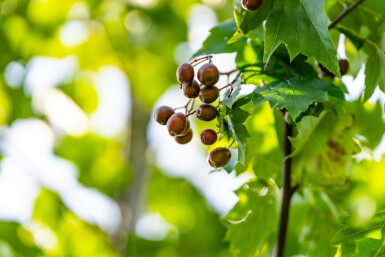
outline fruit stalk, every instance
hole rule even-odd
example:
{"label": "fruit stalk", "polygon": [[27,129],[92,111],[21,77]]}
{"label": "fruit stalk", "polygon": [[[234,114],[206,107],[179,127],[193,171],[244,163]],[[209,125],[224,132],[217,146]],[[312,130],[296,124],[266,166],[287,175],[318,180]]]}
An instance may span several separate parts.
{"label": "fruit stalk", "polygon": [[[283,143],[284,145],[284,158],[282,170],[283,174],[282,194],[281,211],[279,229],[278,235],[277,246],[276,257],[283,257],[286,238],[289,216],[290,207],[290,203],[291,197],[294,192],[296,188],[291,188],[292,159],[290,156],[292,152],[292,146],[289,137],[292,137],[293,125],[285,121],[285,127]],[[289,115],[285,110],[284,115]]]}

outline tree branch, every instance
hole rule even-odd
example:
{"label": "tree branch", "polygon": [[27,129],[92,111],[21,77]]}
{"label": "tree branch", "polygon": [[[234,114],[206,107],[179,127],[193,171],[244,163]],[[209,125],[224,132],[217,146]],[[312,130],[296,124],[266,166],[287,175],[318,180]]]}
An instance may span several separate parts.
{"label": "tree branch", "polygon": [[[284,160],[282,169],[283,175],[282,196],[281,211],[279,229],[277,244],[277,248],[276,257],[283,257],[287,231],[289,217],[290,203],[291,197],[295,191],[298,187],[297,186],[292,188],[291,186],[292,158],[288,157],[292,152],[292,147],[291,143],[289,139],[292,135],[293,129],[293,125],[286,122],[285,121],[284,142]],[[285,111],[284,115],[289,114]]]}
{"label": "tree branch", "polygon": [[358,1],[345,9],[340,13],[334,21],[329,24],[328,29],[330,30],[336,26],[338,22],[339,22],[352,11],[365,0],[358,0]]}

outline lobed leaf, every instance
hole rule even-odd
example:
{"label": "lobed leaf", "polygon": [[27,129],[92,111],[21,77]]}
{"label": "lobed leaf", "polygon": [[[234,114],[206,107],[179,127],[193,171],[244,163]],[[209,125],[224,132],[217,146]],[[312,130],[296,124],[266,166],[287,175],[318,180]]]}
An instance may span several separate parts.
{"label": "lobed leaf", "polygon": [[307,110],[309,106],[315,102],[325,102],[329,100],[329,92],[333,94],[331,95],[343,101],[344,97],[340,89],[332,84],[321,81],[317,79],[291,79],[293,80],[280,81],[276,81],[270,84],[260,88],[254,91],[252,100],[255,105],[268,100],[272,108],[277,107],[281,109],[286,108],[293,119],[297,119],[301,113]]}
{"label": "lobed leaf", "polygon": [[247,39],[246,37],[242,37],[236,42],[229,44],[228,41],[233,35],[237,28],[236,22],[232,20],[228,20],[219,24],[215,27],[210,30],[210,34],[203,43],[202,47],[192,56],[193,58],[201,55],[223,53],[228,53],[235,52],[239,49],[243,47]]}
{"label": "lobed leaf", "polygon": [[265,39],[265,50],[263,59],[265,63],[269,62],[270,58],[278,46],[284,43],[288,50],[291,60],[301,53],[309,57],[313,57],[325,67],[333,73],[339,76],[340,75],[336,52],[332,43],[328,30],[328,19],[324,10],[325,0],[286,0],[277,8],[269,14],[266,24]]}

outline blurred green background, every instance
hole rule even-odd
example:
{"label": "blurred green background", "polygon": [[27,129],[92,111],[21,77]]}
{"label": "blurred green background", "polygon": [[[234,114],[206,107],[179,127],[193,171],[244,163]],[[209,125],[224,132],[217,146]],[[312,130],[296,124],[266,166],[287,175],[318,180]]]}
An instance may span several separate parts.
{"label": "blurred green background", "polygon": [[[204,159],[205,149],[194,145],[194,152],[187,146],[186,155],[191,154],[191,162],[175,165],[162,159],[165,154],[172,157],[174,149],[161,148],[162,156],[156,146],[148,147],[152,140],[156,141],[158,128],[153,128],[152,137],[146,131],[151,130],[150,117],[156,101],[167,90],[176,84],[175,72],[178,64],[187,60],[199,47],[211,27],[222,21],[232,17],[232,1],[220,0],[125,0],[0,0],[0,221],[0,257],[60,256],[89,257],[136,256],[141,257],[203,257],[228,256],[228,246],[224,241],[226,226],[220,219],[237,200],[231,192],[239,181],[233,176],[222,173],[210,176],[217,186],[201,180],[210,170],[205,162],[203,168],[193,166]],[[173,171],[167,171],[167,167],[174,167]],[[221,197],[222,203],[214,200]]]}

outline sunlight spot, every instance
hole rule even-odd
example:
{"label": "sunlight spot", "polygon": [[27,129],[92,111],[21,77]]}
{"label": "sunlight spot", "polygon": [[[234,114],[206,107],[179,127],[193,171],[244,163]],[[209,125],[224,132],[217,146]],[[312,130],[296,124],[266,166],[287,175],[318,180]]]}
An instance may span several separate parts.
{"label": "sunlight spot", "polygon": [[356,208],[357,212],[358,218],[361,222],[366,222],[370,220],[374,215],[376,211],[376,203],[373,199],[369,197],[364,196],[357,199],[356,199],[354,204],[357,209]]}
{"label": "sunlight spot", "polygon": [[57,239],[55,233],[49,229],[50,228],[44,226],[40,223],[35,221],[27,225],[27,229],[30,230],[33,235],[34,240],[38,246],[39,246],[45,249],[50,250],[55,249],[57,246]]}
{"label": "sunlight spot", "polygon": [[19,62],[14,62],[11,62],[6,66],[4,74],[5,78],[6,81],[9,86],[13,88],[17,88],[20,87],[24,79],[25,75],[25,69],[23,65]]}
{"label": "sunlight spot", "polygon": [[143,13],[139,11],[136,10],[128,12],[124,19],[124,24],[127,30],[133,34],[138,36],[146,34],[150,29],[151,27],[151,22],[150,18]]}
{"label": "sunlight spot", "polygon": [[69,20],[74,19],[81,19],[88,20],[90,17],[89,11],[86,5],[82,2],[76,2],[71,8],[67,16]]}
{"label": "sunlight spot", "polygon": [[138,220],[136,226],[135,231],[137,235],[145,239],[155,241],[160,241],[164,239],[171,234],[177,235],[178,231],[176,227],[165,221],[161,215],[157,213],[146,213],[141,216]]}
{"label": "sunlight spot", "polygon": [[158,4],[158,1],[160,0],[128,0],[132,3],[136,5],[148,8],[153,7]]}
{"label": "sunlight spot", "polygon": [[61,27],[60,32],[60,39],[64,46],[69,47],[73,47],[78,45],[84,42],[88,39],[88,34],[89,34],[87,26],[81,21],[68,21]]}
{"label": "sunlight spot", "polygon": [[33,99],[34,101],[34,107],[41,113],[45,114],[50,122],[53,126],[62,130],[66,133],[72,135],[78,136],[82,135],[88,131],[88,118],[81,109],[75,102],[61,91],[56,89],[47,89],[46,91],[39,93],[35,94]]}
{"label": "sunlight spot", "polygon": [[61,59],[57,58],[43,57],[35,57],[28,63],[27,68],[27,73],[25,81],[25,88],[26,92],[30,95],[38,91],[47,89],[53,87],[58,86],[69,81],[74,75],[78,69],[78,65],[77,60],[75,56],[70,56]]}
{"label": "sunlight spot", "polygon": [[13,158],[5,157],[0,164],[0,220],[19,221],[17,222],[24,223],[28,222],[33,213],[34,201],[39,192],[39,188],[31,175],[26,174],[18,163],[18,160]]}
{"label": "sunlight spot", "polygon": [[64,202],[68,207],[72,210],[81,218],[89,222],[97,225],[103,229],[103,230],[111,233],[117,230],[119,226],[121,218],[120,210],[118,204],[108,197],[98,191],[94,189],[86,188],[79,184],[71,188],[62,194],[61,195]]}
{"label": "sunlight spot", "polygon": [[97,109],[91,116],[91,126],[92,130],[101,135],[107,137],[112,137],[120,135],[124,132],[131,112],[131,95],[129,82],[125,74],[117,68],[113,66],[108,66],[100,69],[96,79],[95,80],[97,93],[98,93],[99,104]]}
{"label": "sunlight spot", "polygon": [[207,6],[199,4],[197,4],[192,7],[190,11],[188,24],[189,29],[189,33],[188,38],[189,38],[189,42],[193,51],[194,52],[198,50],[202,45],[202,44],[209,34],[210,29],[217,24],[217,19],[216,15],[212,9]]}

